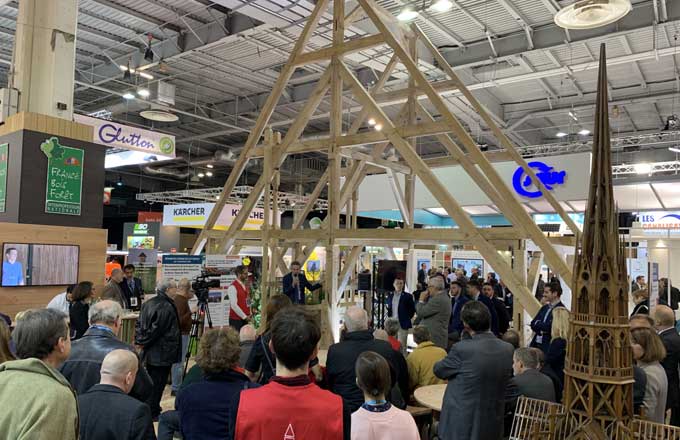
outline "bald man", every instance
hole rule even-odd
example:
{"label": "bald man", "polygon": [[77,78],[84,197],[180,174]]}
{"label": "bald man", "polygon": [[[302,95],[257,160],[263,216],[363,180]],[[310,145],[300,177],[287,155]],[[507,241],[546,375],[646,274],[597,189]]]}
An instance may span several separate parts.
{"label": "bald man", "polygon": [[678,370],[680,366],[680,336],[675,328],[675,318],[673,310],[669,307],[664,305],[657,305],[653,311],[654,325],[665,346],[667,354],[661,363],[666,373],[668,381],[668,392],[666,405],[666,409],[671,409],[671,425],[680,426],[680,378]]}
{"label": "bald man", "polygon": [[629,319],[629,323],[631,330],[639,328],[648,328],[650,329],[654,327],[654,321],[649,315],[645,314],[633,314]]}
{"label": "bald man", "polygon": [[134,384],[139,365],[137,356],[128,350],[112,350],[103,360],[100,372],[100,382],[78,398],[80,413],[80,440],[156,440],[150,409],[147,404],[133,398],[128,395]]}
{"label": "bald man", "polygon": [[125,278],[124,273],[121,269],[113,269],[111,273],[111,278],[104,288],[101,295],[101,299],[117,301],[123,309],[129,309],[130,307],[120,284]]}

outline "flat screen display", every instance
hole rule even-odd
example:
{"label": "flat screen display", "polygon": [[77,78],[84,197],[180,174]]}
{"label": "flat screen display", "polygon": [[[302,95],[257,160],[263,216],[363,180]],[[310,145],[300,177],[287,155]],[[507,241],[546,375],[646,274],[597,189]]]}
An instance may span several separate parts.
{"label": "flat screen display", "polygon": [[454,258],[452,261],[452,268],[455,272],[456,269],[462,269],[466,271],[467,277],[470,277],[473,272],[473,269],[476,268],[480,277],[484,277],[484,260],[480,259],[465,259]]}
{"label": "flat screen display", "polygon": [[79,246],[71,245],[31,244],[21,243],[3,243],[3,260],[0,286],[5,287],[28,286],[47,286],[76,284],[78,280],[79,254]]}

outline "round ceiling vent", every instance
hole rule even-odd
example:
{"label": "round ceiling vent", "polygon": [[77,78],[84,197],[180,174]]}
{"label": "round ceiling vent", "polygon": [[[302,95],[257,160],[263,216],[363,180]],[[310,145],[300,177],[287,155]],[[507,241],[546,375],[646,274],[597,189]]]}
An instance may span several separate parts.
{"label": "round ceiling vent", "polygon": [[555,23],[559,26],[566,29],[590,29],[600,27],[617,21],[626,15],[631,11],[632,7],[630,0],[581,0],[560,10],[555,16]]}
{"label": "round ceiling vent", "polygon": [[172,113],[166,111],[160,110],[146,110],[140,112],[140,116],[146,119],[154,121],[163,122],[175,122],[179,120],[178,116]]}

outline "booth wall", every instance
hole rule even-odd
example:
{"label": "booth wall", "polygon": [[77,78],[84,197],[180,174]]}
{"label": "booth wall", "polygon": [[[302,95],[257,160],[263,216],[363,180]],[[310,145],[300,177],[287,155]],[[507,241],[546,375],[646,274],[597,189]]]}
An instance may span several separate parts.
{"label": "booth wall", "polygon": [[[93,281],[98,292],[102,290],[104,283],[104,267],[106,255],[107,231],[102,229],[81,228],[8,223],[0,223],[0,244],[7,242],[18,243],[63,244],[80,246],[78,281]],[[28,287],[0,288],[0,312],[7,314],[14,319],[17,312],[31,308],[38,308],[45,307],[50,300],[57,294],[65,290],[65,286],[32,286]]]}

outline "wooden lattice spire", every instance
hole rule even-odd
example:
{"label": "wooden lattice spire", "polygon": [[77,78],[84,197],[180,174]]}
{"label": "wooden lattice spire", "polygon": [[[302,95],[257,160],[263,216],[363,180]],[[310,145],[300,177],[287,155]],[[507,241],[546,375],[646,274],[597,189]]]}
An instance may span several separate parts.
{"label": "wooden lattice spire", "polygon": [[565,402],[570,438],[605,438],[615,440],[632,438],[629,429],[633,416],[632,390],[633,378],[627,311],[627,281],[623,256],[617,229],[617,213],[614,203],[611,176],[611,151],[608,112],[606,55],[604,43],[601,47],[589,199],[587,207],[581,244],[577,250],[574,266],[572,313],[565,377]]}

